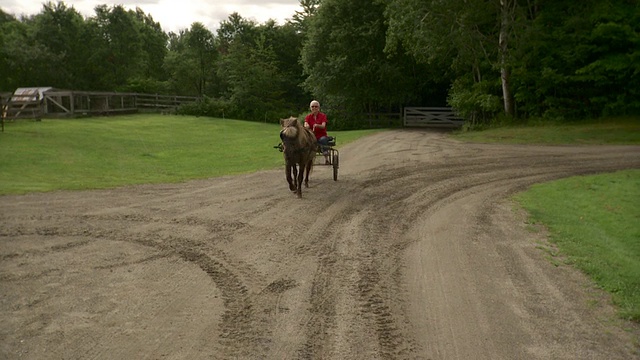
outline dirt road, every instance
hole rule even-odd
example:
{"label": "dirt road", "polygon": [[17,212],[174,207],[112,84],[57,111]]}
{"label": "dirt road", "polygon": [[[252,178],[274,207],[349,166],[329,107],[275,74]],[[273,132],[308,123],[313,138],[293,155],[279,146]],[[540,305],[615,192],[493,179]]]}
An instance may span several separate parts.
{"label": "dirt road", "polygon": [[501,146],[457,143],[440,132],[401,130],[374,135],[340,148],[340,181],[333,182],[330,167],[317,167],[301,200],[289,193],[282,170],[169,185],[141,186],[105,191],[65,192],[0,197],[0,359],[530,359],[639,359],[639,327],[616,320],[607,298],[577,272],[566,265],[554,266],[548,258],[544,232],[530,232],[522,214],[507,198],[535,183],[576,175],[640,167],[640,147]]}

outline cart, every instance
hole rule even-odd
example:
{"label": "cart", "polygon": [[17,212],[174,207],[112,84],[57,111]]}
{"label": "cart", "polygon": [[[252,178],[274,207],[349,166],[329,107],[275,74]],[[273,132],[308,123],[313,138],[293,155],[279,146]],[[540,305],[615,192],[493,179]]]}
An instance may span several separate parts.
{"label": "cart", "polygon": [[327,166],[331,166],[333,173],[333,180],[337,181],[338,176],[339,162],[339,151],[335,149],[336,141],[336,137],[330,137],[328,145],[324,146],[319,144],[314,161],[314,166],[322,165]]}

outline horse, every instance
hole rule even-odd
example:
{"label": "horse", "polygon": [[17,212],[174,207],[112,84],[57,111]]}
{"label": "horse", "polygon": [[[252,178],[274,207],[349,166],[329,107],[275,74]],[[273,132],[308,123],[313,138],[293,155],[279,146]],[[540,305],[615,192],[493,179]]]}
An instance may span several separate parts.
{"label": "horse", "polygon": [[290,191],[296,193],[300,199],[302,196],[301,188],[304,180],[304,185],[308,188],[309,176],[313,167],[313,162],[317,149],[317,142],[313,133],[307,129],[294,117],[279,120],[281,128],[280,137],[282,141],[285,164],[285,172]]}

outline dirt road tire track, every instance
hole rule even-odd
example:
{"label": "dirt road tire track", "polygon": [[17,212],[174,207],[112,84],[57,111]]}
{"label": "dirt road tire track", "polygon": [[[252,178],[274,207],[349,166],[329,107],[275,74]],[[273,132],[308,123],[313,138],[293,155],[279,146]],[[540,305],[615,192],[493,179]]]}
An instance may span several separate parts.
{"label": "dirt road tire track", "polygon": [[62,192],[0,197],[0,282],[1,300],[0,358],[52,359],[464,359],[639,359],[639,327],[616,319],[608,298],[578,272],[564,265],[556,266],[545,257],[545,234],[528,232],[524,217],[507,198],[535,183],[571,176],[640,167],[640,147],[503,146],[459,143],[436,131],[400,130],[371,136],[341,148],[341,177],[334,183],[330,167],[317,167],[301,200],[289,193],[282,170],[178,184],[139,186],[104,191]]}

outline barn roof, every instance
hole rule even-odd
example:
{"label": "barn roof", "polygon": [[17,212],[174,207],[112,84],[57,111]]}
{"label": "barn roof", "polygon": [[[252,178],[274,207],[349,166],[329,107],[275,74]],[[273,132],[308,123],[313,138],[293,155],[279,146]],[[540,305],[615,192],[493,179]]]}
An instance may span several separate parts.
{"label": "barn roof", "polygon": [[40,100],[44,98],[44,93],[49,90],[53,89],[53,87],[22,87],[17,89],[16,89],[12,96],[11,101],[35,101]]}

